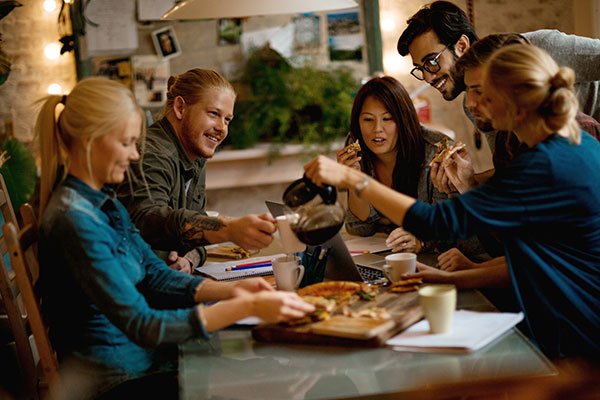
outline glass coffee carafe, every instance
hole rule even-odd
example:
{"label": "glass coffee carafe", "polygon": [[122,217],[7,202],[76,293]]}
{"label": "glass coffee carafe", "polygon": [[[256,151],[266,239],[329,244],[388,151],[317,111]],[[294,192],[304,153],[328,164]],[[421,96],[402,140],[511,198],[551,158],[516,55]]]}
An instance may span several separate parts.
{"label": "glass coffee carafe", "polygon": [[334,186],[326,185],[319,187],[305,176],[289,184],[283,195],[283,201],[288,208],[287,217],[290,222],[290,226],[300,241],[308,245],[320,245],[335,236],[340,230],[344,222],[345,214],[343,207],[337,201],[337,191]]}

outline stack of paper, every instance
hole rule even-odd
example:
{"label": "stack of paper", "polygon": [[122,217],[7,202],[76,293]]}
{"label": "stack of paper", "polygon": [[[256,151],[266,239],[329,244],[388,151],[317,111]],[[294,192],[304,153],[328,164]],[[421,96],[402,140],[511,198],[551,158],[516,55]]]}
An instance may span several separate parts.
{"label": "stack of paper", "polygon": [[428,321],[423,320],[412,326],[405,331],[387,341],[386,345],[393,346],[395,350],[428,351],[434,352],[455,351],[468,352],[480,349],[514,326],[523,319],[523,314],[483,312],[475,312],[463,310],[455,311],[452,332],[437,334],[430,334]]}
{"label": "stack of paper", "polygon": [[272,260],[286,254],[276,254],[270,256],[258,257],[226,262],[208,262],[202,266],[196,268],[196,271],[215,280],[235,280],[249,277],[271,275],[273,274],[272,264]]}

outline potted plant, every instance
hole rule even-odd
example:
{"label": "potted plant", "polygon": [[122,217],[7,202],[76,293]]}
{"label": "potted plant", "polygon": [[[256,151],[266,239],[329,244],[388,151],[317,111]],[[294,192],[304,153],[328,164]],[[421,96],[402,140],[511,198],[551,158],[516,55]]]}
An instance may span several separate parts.
{"label": "potted plant", "polygon": [[230,126],[230,134],[226,143],[237,149],[250,147],[259,142],[269,142],[275,150],[283,144],[298,143],[307,145],[316,144],[326,144],[342,137],[348,132],[353,97],[359,85],[348,70],[340,69],[325,71],[312,66],[294,67],[283,57],[267,45],[253,53],[249,58],[240,81],[236,83],[241,94],[236,106],[236,115]]}

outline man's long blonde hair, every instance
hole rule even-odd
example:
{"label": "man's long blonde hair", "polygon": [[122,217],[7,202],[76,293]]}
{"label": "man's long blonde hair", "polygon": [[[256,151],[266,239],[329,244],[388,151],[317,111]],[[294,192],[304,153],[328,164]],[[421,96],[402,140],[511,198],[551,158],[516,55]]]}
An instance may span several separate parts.
{"label": "man's long blonde hair", "polygon": [[500,49],[492,55],[485,67],[484,78],[513,109],[523,109],[532,115],[535,128],[549,135],[555,133],[567,138],[571,143],[579,144],[581,140],[581,131],[575,119],[578,108],[578,102],[573,89],[575,75],[572,69],[565,67],[559,67],[552,57],[543,50],[529,44],[514,44]]}
{"label": "man's long blonde hair", "polygon": [[[41,216],[48,202],[57,179],[58,170],[62,167],[63,173],[61,180],[66,176],[71,162],[69,154],[75,141],[87,141],[86,154],[89,169],[91,174],[90,153],[91,145],[94,140],[121,127],[133,113],[138,113],[144,126],[145,120],[143,111],[138,105],[132,92],[123,84],[104,78],[95,77],[80,81],[74,88],[68,96],[52,95],[40,100],[42,104],[36,123],[35,130],[39,146],[41,167],[39,216]],[[58,104],[65,104],[57,119],[57,108]],[[141,133],[146,132],[143,125]]]}

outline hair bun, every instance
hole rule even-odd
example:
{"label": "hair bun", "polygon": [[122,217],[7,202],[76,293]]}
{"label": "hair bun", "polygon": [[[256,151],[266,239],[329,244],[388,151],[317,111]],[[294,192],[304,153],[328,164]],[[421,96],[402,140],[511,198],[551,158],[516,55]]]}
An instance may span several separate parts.
{"label": "hair bun", "polygon": [[565,67],[560,67],[556,74],[550,78],[549,83],[551,87],[551,90],[555,90],[561,88],[570,88],[573,86],[575,79],[575,75],[573,70],[569,68]]}

